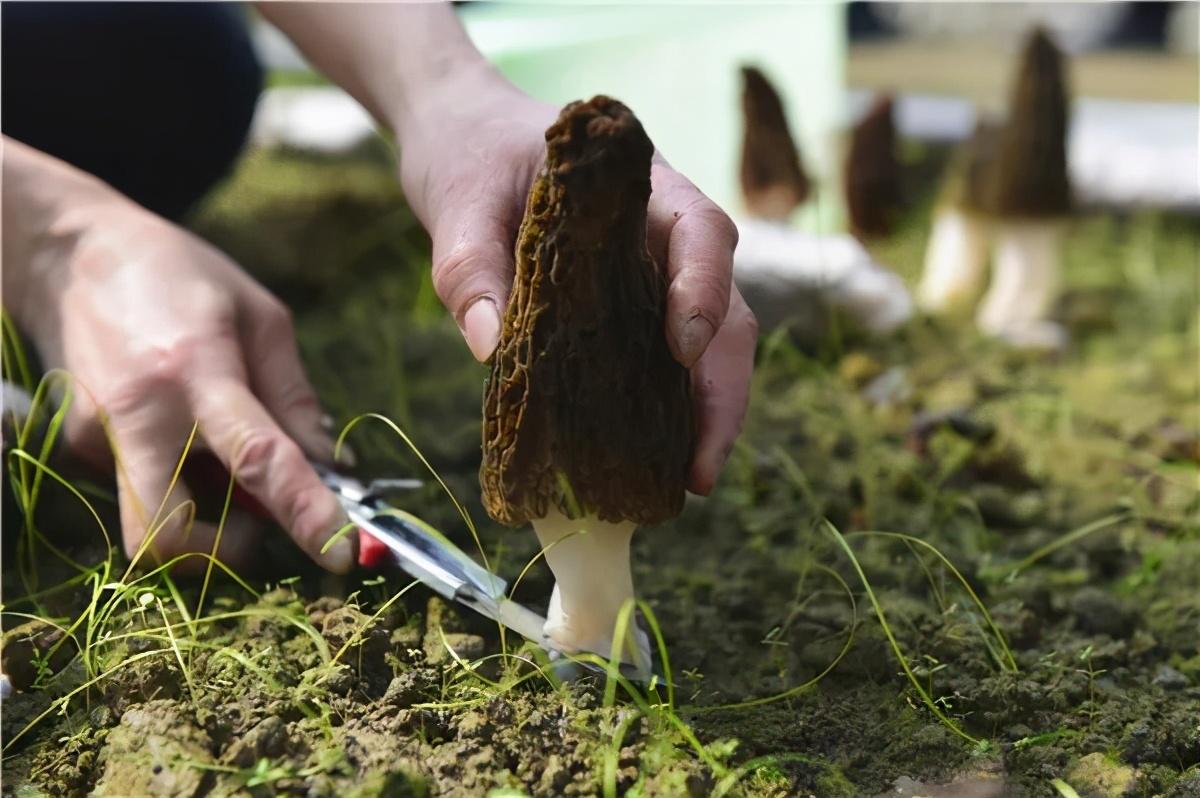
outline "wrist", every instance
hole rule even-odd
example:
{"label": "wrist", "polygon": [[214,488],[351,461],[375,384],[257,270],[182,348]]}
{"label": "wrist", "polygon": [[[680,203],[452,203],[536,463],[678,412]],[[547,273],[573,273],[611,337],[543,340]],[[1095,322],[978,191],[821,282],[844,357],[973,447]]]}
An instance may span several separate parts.
{"label": "wrist", "polygon": [[468,37],[449,2],[344,4],[260,2],[259,11],[289,36],[316,67],[356,98],[380,123],[402,139],[409,138],[407,131],[420,127],[431,106],[438,105],[445,93],[460,95],[453,87],[468,76],[490,73],[499,79]]}
{"label": "wrist", "polygon": [[448,96],[461,96],[460,84],[488,75],[498,76],[472,42],[449,3],[413,4],[396,10],[397,41],[390,57],[394,80],[390,84],[399,90],[383,89],[394,101],[388,109],[388,122],[397,136],[422,118],[429,109],[443,103]]}
{"label": "wrist", "polygon": [[400,63],[398,81],[402,88],[388,114],[387,122],[401,147],[426,140],[435,140],[444,136],[448,125],[453,126],[455,120],[467,116],[474,107],[499,94],[520,92],[466,40],[462,44],[451,47],[417,65]]}

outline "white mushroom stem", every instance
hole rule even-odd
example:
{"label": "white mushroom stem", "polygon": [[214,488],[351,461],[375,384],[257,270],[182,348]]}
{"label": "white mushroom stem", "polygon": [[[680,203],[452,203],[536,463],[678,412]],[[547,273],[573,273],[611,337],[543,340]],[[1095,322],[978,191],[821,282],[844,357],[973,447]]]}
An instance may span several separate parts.
{"label": "white mushroom stem", "polygon": [[941,208],[936,212],[926,252],[924,273],[917,291],[918,304],[926,313],[935,314],[947,313],[973,300],[982,287],[987,263],[988,249],[987,225],[984,219],[951,206]]}
{"label": "white mushroom stem", "polygon": [[1061,220],[1000,221],[995,230],[995,250],[991,284],[977,314],[977,323],[982,332],[1019,342],[1032,330],[1045,326],[1059,287],[1059,261],[1062,224]]}
{"label": "white mushroom stem", "polygon": [[[631,565],[630,544],[635,527],[631,522],[609,523],[588,515],[572,521],[556,511],[532,523],[545,553],[545,558],[556,580],[547,615],[545,634],[565,651],[572,653],[586,651],[607,657],[611,652],[619,614],[626,603],[634,599]],[[648,637],[637,628],[635,617],[631,614],[620,658],[649,673],[650,655]]]}

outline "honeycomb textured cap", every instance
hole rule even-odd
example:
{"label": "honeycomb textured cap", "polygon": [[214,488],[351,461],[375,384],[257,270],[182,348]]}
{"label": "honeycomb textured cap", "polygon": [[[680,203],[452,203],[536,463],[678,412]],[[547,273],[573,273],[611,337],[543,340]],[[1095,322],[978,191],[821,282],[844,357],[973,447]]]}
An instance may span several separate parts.
{"label": "honeycomb textured cap", "polygon": [[676,516],[682,507],[693,439],[689,375],[668,350],[664,329],[667,278],[646,249],[646,224],[653,146],[635,115],[617,100],[602,96],[566,106],[546,134],[547,159],[530,192],[516,247],[516,272],[483,402],[483,458],[480,475],[484,506],[493,519],[510,526],[545,517],[554,508],[572,518],[588,513],[605,520],[655,524]]}
{"label": "honeycomb textured cap", "polygon": [[1063,55],[1045,30],[1038,28],[1032,31],[1025,45],[1009,104],[1007,119],[998,137],[996,158],[984,208],[1000,218],[1060,217],[1069,213],[1072,205],[1066,152],[1069,111],[1069,102]]}
{"label": "honeycomb textured cap", "polygon": [[802,164],[799,150],[788,125],[783,102],[776,89],[762,72],[755,67],[747,66],[741,70],[743,80],[742,103],[744,129],[740,165],[740,180],[744,202],[751,215],[762,218],[785,218],[811,194],[811,182]]}
{"label": "honeycomb textured cap", "polygon": [[997,156],[998,141],[1002,130],[1002,123],[995,119],[981,115],[977,120],[971,136],[957,148],[953,156],[938,200],[940,205],[956,207],[974,215],[986,215]]}
{"label": "honeycomb textured cap", "polygon": [[888,236],[894,229],[903,204],[901,169],[897,152],[897,138],[893,115],[893,98],[886,93],[875,98],[871,107],[852,132],[844,171],[846,204],[852,233],[861,238]]}

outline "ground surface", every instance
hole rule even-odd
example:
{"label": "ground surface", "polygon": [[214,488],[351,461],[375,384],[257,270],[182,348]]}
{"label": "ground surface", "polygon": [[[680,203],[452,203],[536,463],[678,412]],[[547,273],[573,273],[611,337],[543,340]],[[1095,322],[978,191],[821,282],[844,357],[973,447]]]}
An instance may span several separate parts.
{"label": "ground surface", "polygon": [[[638,535],[636,580],[664,632],[675,690],[645,701],[595,681],[560,687],[501,654],[496,629],[435,602],[397,577],[341,580],[320,576],[277,537],[263,570],[213,582],[199,614],[200,585],[103,570],[103,539],[79,500],[46,479],[38,509],[39,528],[88,570],[57,591],[75,572],[40,543],[31,569],[13,504],[5,505],[5,629],[38,614],[70,630],[74,640],[54,648],[56,634],[42,621],[7,639],[4,666],[34,685],[3,704],[4,795],[47,795],[539,795],[1056,795],[1056,777],[1084,794],[1200,796],[1200,508],[1197,465],[1197,225],[1152,216],[1087,216],[1072,231],[1068,248],[1069,291],[1061,312],[1076,342],[1061,358],[1014,355],[976,337],[968,325],[919,321],[887,341],[866,342],[843,330],[814,352],[765,330],[747,432],[714,496],[690,503],[676,524]],[[403,426],[470,509],[498,569],[512,577],[536,552],[534,535],[492,526],[477,507],[478,417],[484,369],[472,362],[429,288],[426,243],[377,155],[336,162],[257,153],[195,220],[195,228],[227,249],[294,307],[304,353],[320,392],[339,422],[376,410]],[[418,468],[397,437],[379,422],[364,422],[349,437],[367,475],[404,475]],[[920,265],[925,214],[916,207],[902,234],[877,249],[909,279]],[[469,547],[463,524],[432,486],[405,504]],[[552,583],[540,564],[522,581],[517,598],[543,603]],[[109,524],[114,512],[102,486],[71,477]],[[949,564],[989,609],[996,631]],[[958,775],[957,786],[927,786]]]}

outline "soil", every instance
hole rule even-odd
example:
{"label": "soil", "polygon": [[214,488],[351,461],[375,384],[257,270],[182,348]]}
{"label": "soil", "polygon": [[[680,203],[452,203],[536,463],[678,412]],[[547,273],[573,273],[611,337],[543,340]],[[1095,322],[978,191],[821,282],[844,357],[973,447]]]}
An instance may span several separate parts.
{"label": "soil", "polygon": [[[246,585],[216,579],[197,618],[200,583],[153,578],[130,590],[108,586],[114,612],[82,655],[56,656],[53,626],[32,628],[4,654],[38,651],[22,689],[3,703],[3,794],[15,796],[545,796],[578,795],[1054,796],[1053,778],[1095,796],[1200,796],[1200,518],[1196,354],[1197,224],[1154,214],[1121,218],[1099,213],[1083,217],[1069,234],[1063,318],[1074,338],[1059,356],[1018,354],[977,337],[966,322],[919,320],[885,341],[867,341],[842,324],[820,347],[803,349],[765,330],[745,433],[712,497],[690,498],[680,519],[637,536],[635,579],[666,639],[675,707],[607,696],[599,676],[559,685],[503,651],[496,627],[414,588],[387,604],[408,582],[395,574],[321,575],[277,533]],[[479,406],[486,368],[474,363],[428,285],[428,243],[397,193],[387,159],[374,151],[339,160],[261,151],[195,216],[193,227],[230,253],[294,308],[302,349],[317,389],[340,424],[365,411],[381,412],[404,427],[470,510],[494,566],[511,579],[537,551],[534,535],[493,526],[478,506]],[[20,572],[19,516],[5,505],[5,609],[68,625],[85,610],[92,590],[80,587],[24,599],[73,573],[42,546],[31,576]],[[104,547],[75,497],[47,484],[38,511],[39,529],[85,565],[103,561]],[[383,424],[363,422],[349,436],[365,476],[417,476],[418,462]],[[920,205],[876,254],[912,279],[919,270],[928,206]],[[403,497],[404,506],[472,548],[452,506],[432,485]],[[516,598],[543,606],[553,583],[540,563],[522,581]],[[1012,659],[963,585],[930,548],[877,532],[905,533],[936,547],[990,611]],[[106,520],[116,514],[101,482],[86,493]],[[6,614],[6,630],[27,619]]]}

